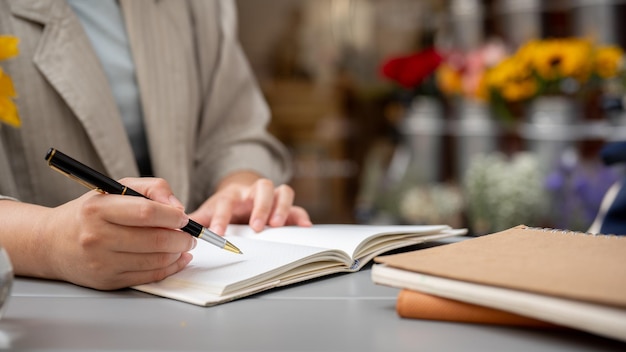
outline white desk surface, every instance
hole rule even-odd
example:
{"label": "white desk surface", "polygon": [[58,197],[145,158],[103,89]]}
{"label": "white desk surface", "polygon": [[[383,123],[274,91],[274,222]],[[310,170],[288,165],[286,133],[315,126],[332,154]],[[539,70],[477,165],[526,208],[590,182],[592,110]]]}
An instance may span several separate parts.
{"label": "white desk surface", "polygon": [[402,319],[395,312],[396,289],[372,284],[370,267],[357,273],[336,275],[297,285],[274,290],[213,307],[202,307],[150,295],[130,289],[111,292],[101,292],[65,283],[17,277],[0,323],[0,348],[22,350],[63,351],[70,350],[93,351],[123,350],[174,351],[210,350],[215,351],[524,351],[626,351],[626,344],[576,331],[556,331]]}

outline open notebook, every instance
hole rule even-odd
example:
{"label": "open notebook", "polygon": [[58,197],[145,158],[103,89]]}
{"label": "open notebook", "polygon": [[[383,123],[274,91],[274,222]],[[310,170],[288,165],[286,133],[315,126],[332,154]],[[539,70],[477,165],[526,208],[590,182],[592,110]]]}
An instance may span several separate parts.
{"label": "open notebook", "polygon": [[276,228],[269,228],[260,233],[256,233],[246,225],[232,225],[228,227],[226,238],[243,251],[243,255],[231,253],[199,241],[197,247],[191,252],[194,257],[190,264],[182,271],[156,283],[146,284],[133,287],[137,290],[202,306],[214,305],[246,296],[275,287],[282,286],[338,272],[356,272],[375,256],[391,250],[433,240],[465,234],[466,230],[456,230],[444,225],[421,226],[405,225],[379,226],[373,225],[315,225],[309,228],[292,226]]}

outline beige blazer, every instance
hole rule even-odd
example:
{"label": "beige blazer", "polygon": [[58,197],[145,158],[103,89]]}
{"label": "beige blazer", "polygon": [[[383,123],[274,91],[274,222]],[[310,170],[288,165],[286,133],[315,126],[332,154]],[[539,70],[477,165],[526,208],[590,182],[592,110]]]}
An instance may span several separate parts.
{"label": "beige blazer", "polygon": [[[231,1],[208,0],[120,0],[137,75],[154,174],[169,181],[175,193],[191,211],[210,195],[219,179],[236,170],[254,170],[279,183],[285,182],[291,174],[286,149],[266,132],[269,112],[237,40],[235,7]],[[23,126],[19,130],[6,125],[0,126],[0,195],[49,206],[61,204],[85,192],[85,188],[51,170],[44,160],[45,152],[52,146],[117,179],[139,173],[115,102],[104,72],[78,19],[64,0],[0,0],[0,33],[19,36],[20,56],[1,64],[12,78],[19,96],[17,102]]]}

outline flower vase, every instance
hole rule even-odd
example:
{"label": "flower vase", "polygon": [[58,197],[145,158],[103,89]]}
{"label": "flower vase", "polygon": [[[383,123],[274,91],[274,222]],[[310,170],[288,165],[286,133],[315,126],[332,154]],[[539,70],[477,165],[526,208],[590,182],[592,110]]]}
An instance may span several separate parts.
{"label": "flower vase", "polygon": [[[573,99],[562,96],[549,96],[536,98],[527,109],[526,121],[522,126],[521,132],[529,151],[533,153],[538,159],[538,165],[545,181],[545,190],[549,196],[548,202],[550,210],[544,215],[543,224],[550,227],[561,227],[564,222],[563,217],[559,210],[566,206],[568,202],[558,189],[567,188],[566,185],[558,186],[553,185],[555,176],[565,170],[569,170],[579,155],[577,145],[581,137],[581,121],[580,106]],[[565,217],[576,217],[573,211]]]}
{"label": "flower vase", "polygon": [[497,147],[498,129],[496,123],[492,118],[488,106],[484,103],[472,100],[462,99],[457,106],[456,118],[453,124],[453,132],[455,136],[456,146],[455,158],[456,160],[456,180],[462,180],[472,159],[476,156],[486,154],[495,151]]}
{"label": "flower vase", "polygon": [[529,106],[527,111],[526,122],[521,125],[521,135],[528,150],[536,155],[539,159],[539,165],[545,175],[556,167],[561,161],[566,151],[575,148],[580,134],[579,124],[580,120],[580,108],[574,99],[563,96],[546,96],[535,99]]}
{"label": "flower vase", "polygon": [[419,96],[413,100],[401,125],[401,133],[404,142],[409,151],[410,159],[405,172],[405,182],[413,184],[437,182],[440,177],[442,166],[441,160],[442,140],[445,129],[445,122],[443,116],[443,107],[440,101],[431,97]]}
{"label": "flower vase", "polygon": [[615,113],[608,116],[608,120],[606,133],[604,133],[606,140],[611,141],[622,141],[626,140],[626,110],[622,110],[618,112],[620,113]]}

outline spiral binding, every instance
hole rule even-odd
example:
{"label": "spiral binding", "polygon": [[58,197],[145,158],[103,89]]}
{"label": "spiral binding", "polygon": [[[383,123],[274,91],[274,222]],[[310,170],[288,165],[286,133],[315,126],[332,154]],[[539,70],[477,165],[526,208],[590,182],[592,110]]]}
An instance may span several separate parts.
{"label": "spiral binding", "polygon": [[604,237],[604,236],[609,237],[625,237],[623,236],[619,236],[615,234],[610,234],[596,233],[577,231],[570,230],[564,229],[560,229],[545,227],[537,227],[525,226],[524,229],[527,229],[548,232],[553,233],[557,233],[575,235],[601,236]]}

